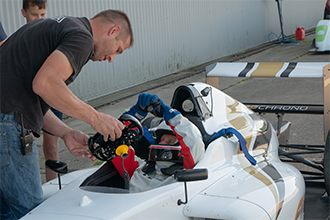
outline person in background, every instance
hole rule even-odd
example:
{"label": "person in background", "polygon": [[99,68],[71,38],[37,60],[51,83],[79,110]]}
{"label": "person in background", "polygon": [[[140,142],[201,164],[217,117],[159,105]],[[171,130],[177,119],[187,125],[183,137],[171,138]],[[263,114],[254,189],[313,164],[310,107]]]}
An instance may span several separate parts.
{"label": "person in background", "polygon": [[330,20],[330,0],[327,0],[325,7],[324,14],[324,20]]}
{"label": "person in background", "polygon": [[[23,7],[21,10],[22,15],[26,18],[26,23],[28,23],[34,20],[41,18],[45,18],[46,14],[47,2],[47,0],[23,0]],[[1,21],[0,23],[0,46],[2,45],[7,38],[7,35],[6,35],[2,26]]]}
{"label": "person in background", "polygon": [[23,7],[21,10],[22,15],[26,18],[26,22],[28,23],[35,20],[42,18],[45,18],[46,16],[47,0],[23,0]]}
{"label": "person in background", "polygon": [[3,28],[1,21],[0,22],[0,46],[4,43],[7,38],[7,36]]}
{"label": "person in background", "polygon": [[39,19],[24,25],[9,37],[0,48],[0,67],[1,71],[0,86],[0,110],[0,135],[6,138],[0,138],[0,199],[1,203],[0,218],[17,219],[21,218],[43,201],[40,174],[38,148],[32,137],[39,137],[42,128],[63,139],[66,146],[74,156],[89,158],[96,162],[88,147],[88,135],[69,127],[59,119],[49,110],[50,106],[62,112],[67,115],[90,124],[93,129],[103,135],[105,141],[110,137],[113,141],[121,137],[124,126],[118,119],[110,115],[99,112],[73,94],[67,85],[73,82],[83,67],[89,60],[96,61],[107,61],[111,63],[117,55],[121,54],[127,49],[133,46],[134,42],[133,33],[129,18],[125,13],[117,10],[106,10],[97,14],[92,18],[80,17],[60,16],[49,18]]}

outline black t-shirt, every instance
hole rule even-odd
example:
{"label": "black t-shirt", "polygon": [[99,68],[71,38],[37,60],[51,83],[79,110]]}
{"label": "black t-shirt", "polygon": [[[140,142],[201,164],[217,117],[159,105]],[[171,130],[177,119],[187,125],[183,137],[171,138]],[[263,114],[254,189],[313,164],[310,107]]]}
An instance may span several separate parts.
{"label": "black t-shirt", "polygon": [[65,17],[55,17],[53,18],[39,19],[26,24],[9,37],[0,48],[0,63],[1,97],[0,101],[1,107],[1,112],[7,114],[15,113],[15,121],[20,124],[20,117],[23,113],[24,121],[24,127],[32,130],[38,136],[43,125],[43,117],[50,107],[40,97],[33,92],[32,87],[33,80],[36,74],[46,59],[53,51],[58,50],[65,54],[71,63],[74,71],[65,83],[68,85],[74,80],[84,66],[93,55],[94,46],[91,26],[87,18]]}

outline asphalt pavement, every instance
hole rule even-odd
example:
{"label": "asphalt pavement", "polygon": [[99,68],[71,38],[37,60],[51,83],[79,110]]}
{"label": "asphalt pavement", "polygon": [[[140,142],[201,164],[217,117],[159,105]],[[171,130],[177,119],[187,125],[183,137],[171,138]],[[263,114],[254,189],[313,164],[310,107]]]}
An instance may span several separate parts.
{"label": "asphalt pavement", "polygon": [[[170,104],[174,90],[180,85],[193,82],[206,82],[205,73],[205,67],[216,62],[330,62],[330,54],[327,52],[322,53],[308,52],[309,49],[315,36],[314,31],[311,30],[306,33],[305,39],[297,45],[293,45],[276,43],[267,43],[243,52],[224,57],[171,75],[157,80],[152,81],[136,87],[126,89],[122,91],[90,102],[88,103],[94,107],[99,111],[117,117],[121,115],[124,111],[136,103],[138,95],[142,92],[146,92],[156,94],[166,103]],[[222,77],[219,81],[219,88],[232,97],[241,102],[276,103],[301,104],[323,104],[323,78],[238,78]],[[324,144],[323,131],[323,115],[285,115],[284,119],[292,122],[290,143],[303,144],[315,144],[320,145]],[[68,164],[69,171],[87,168],[98,165],[100,163],[95,163],[88,159],[74,157],[65,146],[62,140],[60,140],[60,160]],[[64,121],[68,126],[81,131],[92,137],[96,132],[89,125],[73,118],[67,117]],[[42,147],[42,136],[35,139],[39,149],[40,167],[40,171],[43,184],[45,181],[45,162]],[[276,122],[277,119],[275,115],[267,115],[265,116],[271,123]],[[323,155],[317,155],[315,160],[322,160]]]}

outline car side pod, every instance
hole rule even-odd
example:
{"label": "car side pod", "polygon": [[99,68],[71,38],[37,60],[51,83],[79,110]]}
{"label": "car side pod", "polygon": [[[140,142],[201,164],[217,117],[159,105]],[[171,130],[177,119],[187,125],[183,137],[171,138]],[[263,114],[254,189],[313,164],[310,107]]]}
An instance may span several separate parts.
{"label": "car side pod", "polygon": [[177,202],[177,203],[180,207],[181,204],[187,204],[188,200],[187,190],[187,186],[186,182],[193,181],[206,180],[208,177],[208,170],[206,169],[190,169],[186,170],[179,170],[175,172],[174,177],[178,182],[184,182],[185,198],[185,202],[183,202],[180,198]]}
{"label": "car side pod", "polygon": [[63,162],[58,161],[50,159],[48,159],[45,163],[46,168],[47,168],[53,171],[54,172],[56,172],[58,177],[59,189],[61,189],[61,186],[60,173],[67,173],[68,169],[67,168],[67,164]]}

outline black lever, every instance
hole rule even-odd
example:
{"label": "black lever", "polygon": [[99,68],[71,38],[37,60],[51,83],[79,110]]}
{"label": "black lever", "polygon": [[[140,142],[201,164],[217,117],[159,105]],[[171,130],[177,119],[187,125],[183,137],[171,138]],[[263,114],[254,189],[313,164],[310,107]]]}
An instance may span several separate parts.
{"label": "black lever", "polygon": [[63,162],[58,161],[50,159],[49,159],[45,162],[46,168],[47,168],[57,173],[59,185],[59,189],[61,189],[61,186],[60,173],[67,173],[68,169],[67,168],[67,164]]}

